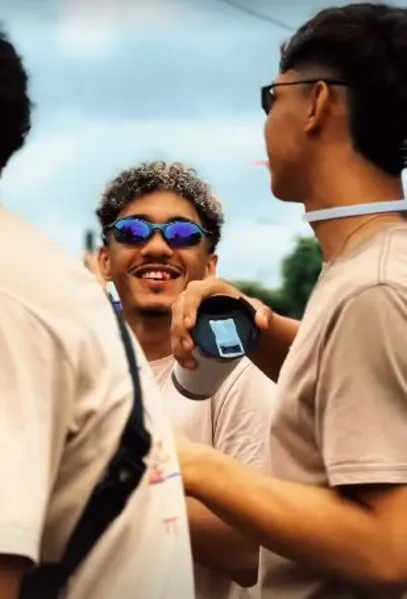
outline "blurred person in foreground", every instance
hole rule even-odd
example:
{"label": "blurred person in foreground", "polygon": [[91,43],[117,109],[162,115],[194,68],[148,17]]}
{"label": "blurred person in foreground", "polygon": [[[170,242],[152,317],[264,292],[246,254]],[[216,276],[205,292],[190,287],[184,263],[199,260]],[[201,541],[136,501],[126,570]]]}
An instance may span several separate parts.
{"label": "blurred person in foreground", "polygon": [[[210,187],[197,176],[194,170],[182,164],[158,161],[144,163],[124,171],[107,186],[97,212],[103,233],[104,244],[99,253],[99,272],[96,264],[87,263],[97,276],[114,284],[120,298],[124,315],[145,353],[157,380],[172,422],[192,440],[206,444],[244,463],[261,470],[266,466],[266,445],[273,402],[275,385],[245,357],[213,396],[206,401],[194,401],[183,397],[175,387],[171,377],[175,361],[172,355],[170,334],[172,306],[190,281],[202,280],[215,274],[218,260],[216,252],[224,219],[221,204],[214,196]],[[247,588],[258,582],[258,543],[249,542],[245,536],[224,523],[200,503],[191,498],[187,503],[195,564],[196,591],[198,599],[245,598],[248,594]]]}
{"label": "blurred person in foreground", "polygon": [[[262,598],[267,599],[351,599],[362,598],[399,599],[407,597],[407,230],[401,173],[405,164],[407,129],[407,10],[379,4],[354,4],[323,10],[303,25],[282,49],[279,73],[273,83],[263,90],[263,106],[267,113],[265,132],[273,194],[282,200],[302,203],[323,251],[324,268],[300,324],[281,317],[264,307],[258,308],[257,320],[263,331],[260,346],[251,358],[272,380],[278,377],[276,413],[272,423],[270,450],[273,477],[262,475],[215,450],[180,438],[179,447],[187,494],[201,501],[226,521],[264,547],[261,551]],[[239,297],[239,291],[216,279],[192,283],[173,308],[173,352],[184,366],[193,361],[190,331],[201,299],[219,292]],[[319,210],[336,208],[333,212],[320,214]]]}
{"label": "blurred person in foreground", "polygon": [[[116,318],[103,291],[83,266],[74,262],[59,248],[18,217],[0,207],[1,267],[0,274],[0,599],[18,599],[25,575],[40,562],[54,563],[59,560],[94,488],[103,476],[116,450],[133,403],[134,390]],[[68,599],[134,599],[193,599],[192,567],[184,495],[170,425],[162,413],[159,392],[140,348],[136,345],[143,399],[152,446],[144,476],[120,515],[110,526],[72,579],[64,596]],[[30,128],[30,102],[27,89],[27,76],[20,58],[3,31],[0,35],[0,166],[2,171],[11,157],[22,145]],[[158,449],[165,456],[167,469],[173,476],[154,486],[152,476]]]}

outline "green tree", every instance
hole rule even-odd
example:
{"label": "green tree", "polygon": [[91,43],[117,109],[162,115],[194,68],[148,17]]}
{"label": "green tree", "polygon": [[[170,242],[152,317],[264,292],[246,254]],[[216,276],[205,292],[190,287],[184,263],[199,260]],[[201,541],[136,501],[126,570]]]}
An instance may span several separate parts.
{"label": "green tree", "polygon": [[259,299],[261,301],[283,316],[289,316],[290,305],[289,305],[279,289],[270,289],[263,286],[258,282],[254,281],[236,281],[231,283],[240,289],[245,295]]}
{"label": "green tree", "polygon": [[269,289],[254,281],[238,281],[233,283],[245,294],[257,298],[281,315],[301,319],[310,295],[318,279],[322,264],[322,259],[319,245],[314,237],[306,238],[298,238],[294,249],[283,261],[281,269],[282,273],[282,285],[280,289]]}
{"label": "green tree", "polygon": [[310,295],[318,279],[322,265],[322,258],[319,244],[314,237],[298,238],[294,251],[284,259],[282,265],[282,277],[283,281],[281,289],[281,294],[289,304],[289,316],[296,318],[301,318]]}

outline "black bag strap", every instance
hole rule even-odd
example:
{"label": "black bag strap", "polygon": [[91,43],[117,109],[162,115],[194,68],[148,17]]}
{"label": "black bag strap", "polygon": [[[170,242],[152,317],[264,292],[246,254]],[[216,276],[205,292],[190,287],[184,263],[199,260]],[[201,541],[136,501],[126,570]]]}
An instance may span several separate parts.
{"label": "black bag strap", "polygon": [[79,566],[111,523],[123,510],[130,496],[138,485],[145,470],[144,459],[151,448],[151,437],[145,427],[141,388],[137,363],[133,345],[126,325],[120,314],[115,310],[116,315],[129,366],[134,388],[133,404],[130,415],[122,435],[118,449],[110,462],[104,477],[96,486],[70,538],[63,557],[58,564],[42,564],[27,576],[23,584],[20,599],[60,599],[64,596],[69,578]]}

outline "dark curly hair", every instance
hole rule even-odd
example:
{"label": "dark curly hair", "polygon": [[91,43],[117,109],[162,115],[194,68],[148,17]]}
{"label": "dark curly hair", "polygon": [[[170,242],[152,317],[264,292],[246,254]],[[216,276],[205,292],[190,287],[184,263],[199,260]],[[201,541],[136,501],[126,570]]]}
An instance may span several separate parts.
{"label": "dark curly hair", "polygon": [[154,161],[152,162],[145,162],[133,168],[125,170],[108,184],[103,194],[96,214],[103,230],[115,221],[125,206],[139,197],[159,191],[165,191],[172,192],[184,198],[193,204],[201,219],[204,227],[209,232],[211,249],[213,252],[220,239],[224,217],[221,203],[213,194],[210,186],[199,178],[195,170],[177,162],[169,163],[162,161]]}
{"label": "dark curly hair", "polygon": [[23,65],[21,58],[10,41],[6,33],[0,30],[0,172],[2,171],[13,154],[22,147],[31,126],[30,117],[32,105],[28,96],[28,77]]}
{"label": "dark curly hair", "polygon": [[328,74],[346,80],[349,112],[349,124],[355,150],[383,170],[393,175],[399,175],[407,162],[407,9],[394,7],[384,4],[363,3],[322,10],[303,25],[282,49],[280,72],[291,70],[326,69]]}

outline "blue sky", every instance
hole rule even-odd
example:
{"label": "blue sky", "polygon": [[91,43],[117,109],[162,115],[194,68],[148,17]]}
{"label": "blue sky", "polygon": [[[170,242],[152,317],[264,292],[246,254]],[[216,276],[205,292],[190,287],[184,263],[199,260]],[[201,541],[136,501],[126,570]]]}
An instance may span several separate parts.
{"label": "blue sky", "polygon": [[[104,184],[122,169],[146,159],[159,158],[184,161],[194,167],[212,185],[224,203],[227,221],[220,247],[220,274],[231,278],[259,279],[270,285],[278,284],[280,259],[289,251],[297,234],[309,234],[309,229],[301,221],[301,208],[279,204],[270,194],[268,174],[262,167],[253,166],[253,161],[264,158],[263,127],[264,118],[259,105],[259,87],[274,78],[278,63],[278,47],[288,34],[283,29],[238,10],[221,0],[105,0],[15,0],[14,7],[2,8],[3,21],[23,55],[31,77],[32,94],[36,104],[33,129],[27,146],[13,159],[4,175],[1,191],[2,203],[26,216],[79,258],[82,251],[84,228],[96,226],[93,214]],[[320,1],[300,2],[295,0],[275,6],[270,0],[235,0],[240,4],[296,27],[313,12],[325,5]]]}

